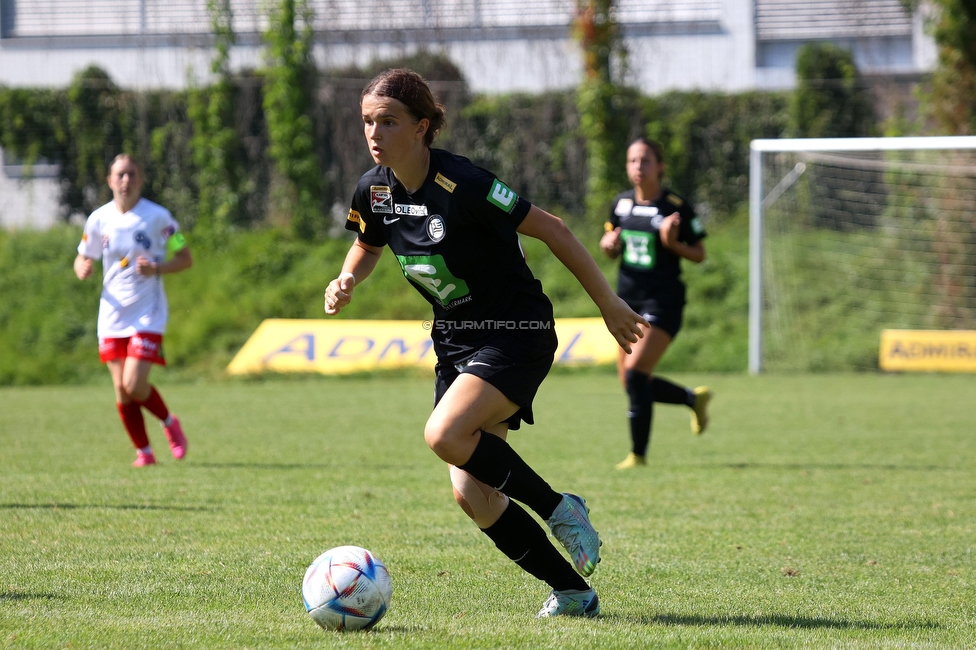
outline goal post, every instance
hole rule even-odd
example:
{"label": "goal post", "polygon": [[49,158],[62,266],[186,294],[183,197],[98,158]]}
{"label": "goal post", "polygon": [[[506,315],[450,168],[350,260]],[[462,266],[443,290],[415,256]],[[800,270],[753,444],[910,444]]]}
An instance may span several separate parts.
{"label": "goal post", "polygon": [[976,136],[941,137],[905,137],[753,140],[750,147],[749,310],[748,370],[754,375],[764,370],[876,369],[880,329],[976,329]]}

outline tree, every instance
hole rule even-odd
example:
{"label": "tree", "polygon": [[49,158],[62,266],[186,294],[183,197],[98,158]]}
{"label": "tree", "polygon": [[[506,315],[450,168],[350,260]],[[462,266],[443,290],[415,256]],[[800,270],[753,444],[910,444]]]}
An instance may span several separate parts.
{"label": "tree", "polygon": [[604,212],[623,181],[622,172],[628,136],[627,110],[621,105],[625,96],[614,78],[614,67],[617,63],[621,69],[627,56],[615,22],[612,17],[614,0],[577,0],[577,9],[574,24],[574,35],[581,45],[583,56],[584,78],[580,84],[577,101],[580,117],[580,128],[586,140],[588,170],[589,174],[586,210],[589,219],[602,222]]}
{"label": "tree", "polygon": [[976,133],[976,0],[932,0],[938,8],[930,24],[938,47],[939,57],[938,67],[934,75],[931,97],[932,114],[949,134],[959,135]]}
{"label": "tree", "polygon": [[207,89],[193,88],[188,95],[188,111],[193,124],[194,133],[192,139],[193,161],[197,171],[198,202],[197,209],[196,234],[219,242],[224,238],[229,226],[241,219],[240,183],[243,177],[241,144],[234,127],[235,88],[229,68],[230,49],[235,39],[232,27],[232,13],[229,0],[208,0],[207,5],[215,40],[216,54],[211,64],[214,81]]}
{"label": "tree", "polygon": [[825,138],[830,137],[852,137],[870,135],[875,127],[875,116],[872,103],[862,83],[851,53],[830,43],[807,43],[799,48],[797,55],[797,85],[791,105],[791,129],[793,137]]}
{"label": "tree", "polygon": [[269,62],[265,72],[264,98],[263,103],[269,134],[269,152],[280,178],[281,185],[273,195],[276,211],[287,216],[293,231],[300,238],[313,239],[327,233],[327,225],[323,219],[323,176],[315,148],[315,126],[311,116],[314,99],[315,66],[312,57],[313,30],[311,9],[308,0],[280,0],[279,4],[270,11],[268,30],[263,34],[268,47]]}

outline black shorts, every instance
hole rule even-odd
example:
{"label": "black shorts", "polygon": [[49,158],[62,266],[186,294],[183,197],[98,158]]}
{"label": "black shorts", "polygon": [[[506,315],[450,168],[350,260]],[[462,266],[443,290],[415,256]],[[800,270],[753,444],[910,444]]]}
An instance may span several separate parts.
{"label": "black shorts", "polygon": [[679,300],[665,300],[647,299],[642,301],[627,301],[628,305],[637,313],[645,318],[652,325],[668,333],[674,339],[682,327],[684,302]]}
{"label": "black shorts", "polygon": [[484,380],[496,388],[520,408],[508,420],[509,430],[519,430],[522,421],[534,425],[532,403],[539,387],[551,368],[554,358],[554,351],[525,350],[521,345],[506,345],[502,339],[495,345],[485,346],[460,363],[454,364],[438,362],[435,366],[435,407],[455,379],[462,373],[472,374]]}

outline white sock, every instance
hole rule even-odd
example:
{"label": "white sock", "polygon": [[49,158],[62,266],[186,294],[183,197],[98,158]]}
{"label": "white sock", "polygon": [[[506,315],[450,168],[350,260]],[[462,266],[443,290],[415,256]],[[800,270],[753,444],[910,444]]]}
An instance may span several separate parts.
{"label": "white sock", "polygon": [[139,449],[139,452],[146,455],[150,455],[152,454],[152,450],[151,446],[146,446],[146,447]]}
{"label": "white sock", "polygon": [[163,426],[165,427],[169,427],[172,423],[173,419],[173,417],[172,413],[170,413],[163,422]]}

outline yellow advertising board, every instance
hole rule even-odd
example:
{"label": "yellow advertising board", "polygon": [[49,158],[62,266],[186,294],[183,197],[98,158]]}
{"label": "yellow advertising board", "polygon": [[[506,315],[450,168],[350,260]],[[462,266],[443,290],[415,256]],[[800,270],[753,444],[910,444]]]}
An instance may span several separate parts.
{"label": "yellow advertising board", "polygon": [[[338,374],[361,371],[416,366],[433,368],[436,360],[430,337],[431,328],[437,325],[437,321],[323,320],[295,319],[270,319],[263,321],[227,367],[228,374],[258,374],[264,372],[312,372],[324,374]],[[555,325],[559,343],[555,358],[555,363],[580,365],[614,362],[618,346],[600,318],[577,319],[556,319]],[[504,323],[514,330],[519,323]]]}
{"label": "yellow advertising board", "polygon": [[976,330],[883,330],[881,336],[879,365],[882,370],[893,371],[976,372]]}

